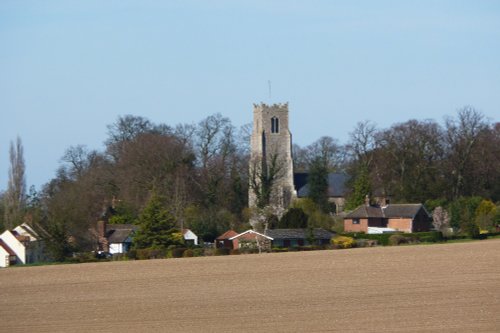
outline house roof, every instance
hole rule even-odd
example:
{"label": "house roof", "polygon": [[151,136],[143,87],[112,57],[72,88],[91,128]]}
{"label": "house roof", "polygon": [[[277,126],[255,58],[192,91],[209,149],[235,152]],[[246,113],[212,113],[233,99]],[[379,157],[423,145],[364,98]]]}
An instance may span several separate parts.
{"label": "house roof", "polygon": [[237,235],[239,234],[235,231],[233,230],[229,230],[227,231],[215,239],[228,239]]}
{"label": "house roof", "polygon": [[28,240],[35,241],[40,237],[37,234],[33,229],[33,228],[26,223],[24,223],[12,229],[13,234],[23,236],[25,236],[29,238]]}
{"label": "house roof", "polygon": [[137,230],[138,228],[138,226],[134,224],[108,224],[110,223],[106,224],[106,231],[116,230],[123,229],[128,229]]}
{"label": "house roof", "polygon": [[109,243],[122,243],[126,242],[129,237],[132,236],[134,232],[138,229],[138,225],[128,224],[106,224],[106,236]]}
{"label": "house roof", "polygon": [[383,208],[385,216],[389,218],[392,217],[404,217],[413,218],[416,216],[420,209],[424,209],[428,216],[429,215],[425,208],[422,204],[393,204],[387,206]]}
{"label": "house roof", "polygon": [[16,254],[1,238],[0,241],[0,247],[1,247],[11,256],[15,256]]}
{"label": "house roof", "polygon": [[[309,236],[309,230],[305,229],[271,229],[266,231],[266,235],[275,239],[307,239]],[[313,235],[315,239],[330,239],[334,234],[322,228],[313,229]]]}
{"label": "house roof", "polygon": [[[345,196],[346,188],[346,184],[350,177],[346,174],[342,173],[328,173],[328,197],[341,197]],[[307,173],[299,173],[294,175],[294,182],[298,197],[307,197],[309,194],[309,186],[307,183]]]}
{"label": "house roof", "polygon": [[255,240],[256,236],[261,236],[270,240],[273,240],[273,238],[267,235],[262,234],[253,230],[250,229],[242,233],[236,235],[228,239],[231,240],[236,239],[236,238],[240,239],[251,240]]}
{"label": "house roof", "polygon": [[382,218],[384,217],[382,209],[380,207],[374,206],[360,205],[362,206],[357,207],[355,210],[350,213],[346,215],[346,218]]}
{"label": "house roof", "polygon": [[383,207],[375,206],[370,206],[362,205],[360,206],[350,213],[346,215],[346,218],[411,218],[413,219],[418,213],[421,209],[424,209],[424,212],[429,216],[428,212],[422,204],[392,204]]}
{"label": "house roof", "polygon": [[182,232],[183,236],[184,235],[189,232],[193,233],[194,235],[194,232],[192,230],[188,229],[183,229]]}

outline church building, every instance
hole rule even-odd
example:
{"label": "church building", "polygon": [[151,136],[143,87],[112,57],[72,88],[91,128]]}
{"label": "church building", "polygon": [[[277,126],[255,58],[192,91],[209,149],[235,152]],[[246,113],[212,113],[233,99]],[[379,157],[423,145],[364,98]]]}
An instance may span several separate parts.
{"label": "church building", "polygon": [[262,208],[269,205],[281,210],[286,210],[296,196],[296,192],[294,188],[294,179],[292,153],[292,140],[289,128],[288,103],[268,105],[262,103],[260,104],[254,104],[253,115],[253,130],[251,138],[250,175],[249,207],[257,207]]}
{"label": "church building", "polygon": [[[288,103],[267,105],[263,103],[253,105],[253,131],[251,137],[250,175],[249,208],[257,208],[271,207],[275,215],[280,216],[296,198],[308,197],[309,193],[309,187],[307,183],[308,173],[294,173],[292,150],[292,137],[289,127],[289,114]],[[346,186],[349,176],[343,173],[329,173],[328,178],[328,195],[329,201],[335,204],[335,213],[342,213],[345,200]]]}

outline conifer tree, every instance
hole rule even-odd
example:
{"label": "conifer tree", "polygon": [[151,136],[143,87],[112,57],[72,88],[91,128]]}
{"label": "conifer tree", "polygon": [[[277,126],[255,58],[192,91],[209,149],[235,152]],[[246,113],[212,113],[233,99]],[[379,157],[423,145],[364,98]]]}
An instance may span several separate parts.
{"label": "conifer tree", "polygon": [[133,244],[134,248],[138,249],[147,248],[166,248],[171,245],[178,245],[182,244],[182,236],[176,228],[174,219],[167,209],[163,206],[161,198],[157,195],[153,194],[146,206],[140,215],[137,222],[139,228],[134,237]]}
{"label": "conifer tree", "polygon": [[328,197],[328,169],[324,162],[319,158],[315,158],[312,162],[309,169],[308,181],[309,189],[309,196],[313,202],[315,202],[318,206],[323,212],[328,212],[329,208]]}

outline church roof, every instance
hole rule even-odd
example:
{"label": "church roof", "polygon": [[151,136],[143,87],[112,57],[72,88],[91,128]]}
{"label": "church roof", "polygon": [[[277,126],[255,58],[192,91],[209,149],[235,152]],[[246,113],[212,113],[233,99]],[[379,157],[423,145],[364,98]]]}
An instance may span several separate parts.
{"label": "church roof", "polygon": [[[346,188],[347,190],[346,184],[350,177],[350,176],[344,173],[328,173],[328,197],[341,197],[345,196]],[[307,197],[309,194],[309,186],[307,182],[308,173],[295,173],[294,176],[294,182],[295,188],[297,192],[298,197]]]}

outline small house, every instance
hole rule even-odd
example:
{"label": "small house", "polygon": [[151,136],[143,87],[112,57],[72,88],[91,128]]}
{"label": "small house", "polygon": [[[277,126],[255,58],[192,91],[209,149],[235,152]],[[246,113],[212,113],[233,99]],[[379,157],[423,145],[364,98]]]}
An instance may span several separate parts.
{"label": "small house", "polygon": [[344,221],[344,231],[349,232],[362,232],[367,233],[369,227],[384,228],[388,228],[397,231],[407,233],[429,231],[431,228],[431,223],[432,219],[430,215],[422,204],[391,204],[384,206],[374,206],[367,204],[360,206],[350,213],[345,216]]}
{"label": "small house", "polygon": [[11,230],[5,230],[0,236],[0,267],[6,267],[15,264],[22,264],[33,263],[47,260],[44,249],[44,243],[33,229],[28,224],[24,223]]}
{"label": "small house", "polygon": [[182,233],[183,235],[184,240],[187,246],[188,245],[198,245],[198,237],[194,232],[189,229],[183,229]]}
{"label": "small house", "polygon": [[271,249],[271,243],[273,239],[267,235],[265,235],[250,229],[242,233],[235,235],[228,239],[231,241],[237,241],[237,248],[242,249],[257,249],[266,251]]}
{"label": "small house", "polygon": [[0,241],[0,267],[8,267],[16,263],[17,259],[16,254],[1,238]]}
{"label": "small house", "polygon": [[324,229],[318,228],[313,229],[271,229],[266,231],[264,234],[272,238],[272,247],[295,247],[309,245],[326,245],[330,244],[331,239],[334,234]]}
{"label": "small house", "polygon": [[218,248],[238,249],[239,247],[238,240],[237,238],[233,239],[230,239],[239,234],[235,231],[233,230],[229,230],[224,233],[216,238],[215,241],[215,247]]}

